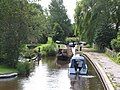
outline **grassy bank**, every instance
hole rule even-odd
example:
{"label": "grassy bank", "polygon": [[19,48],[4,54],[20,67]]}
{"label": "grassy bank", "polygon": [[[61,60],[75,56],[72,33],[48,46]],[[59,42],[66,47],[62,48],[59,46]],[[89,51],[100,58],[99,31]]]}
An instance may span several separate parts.
{"label": "grassy bank", "polygon": [[[104,55],[114,62],[118,64],[120,64],[120,53],[116,54],[118,55],[110,54],[106,51],[102,53],[105,54]],[[98,50],[93,48],[89,48],[91,52],[98,52],[99,53],[99,51]],[[101,53],[103,52],[100,52]],[[114,57],[113,58],[113,56],[114,56]]]}
{"label": "grassy bank", "polygon": [[15,69],[4,66],[0,65],[0,74],[10,73],[15,72],[17,72],[17,70]]}

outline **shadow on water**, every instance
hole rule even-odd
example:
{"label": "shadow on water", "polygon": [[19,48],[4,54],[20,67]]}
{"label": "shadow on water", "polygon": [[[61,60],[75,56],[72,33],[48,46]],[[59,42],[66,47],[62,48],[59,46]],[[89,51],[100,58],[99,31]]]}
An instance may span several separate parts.
{"label": "shadow on water", "polygon": [[88,78],[84,77],[68,76],[68,64],[69,62],[64,61],[56,60],[56,57],[49,57],[47,58],[43,58],[40,62],[38,66],[36,63],[36,66],[34,70],[30,75],[29,77],[21,78],[16,78],[9,80],[0,80],[0,90],[104,90],[100,81],[97,75],[91,65],[88,62],[88,74],[96,77]]}

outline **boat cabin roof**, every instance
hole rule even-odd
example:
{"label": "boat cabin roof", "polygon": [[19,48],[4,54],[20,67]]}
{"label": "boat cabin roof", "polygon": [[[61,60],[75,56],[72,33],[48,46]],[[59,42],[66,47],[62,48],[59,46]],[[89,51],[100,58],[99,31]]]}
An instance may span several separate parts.
{"label": "boat cabin roof", "polygon": [[84,60],[85,58],[84,57],[79,55],[80,54],[78,54],[74,55],[71,59],[75,59]]}

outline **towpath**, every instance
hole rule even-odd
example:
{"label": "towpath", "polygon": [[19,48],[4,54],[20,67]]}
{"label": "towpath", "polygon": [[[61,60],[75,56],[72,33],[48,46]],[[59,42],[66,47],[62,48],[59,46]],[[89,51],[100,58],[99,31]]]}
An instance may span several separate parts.
{"label": "towpath", "polygon": [[91,49],[87,48],[83,48],[83,52],[92,60],[94,61],[92,62],[95,62],[99,64],[102,68],[103,70],[106,74],[111,82],[115,89],[116,90],[120,90],[120,65],[117,64],[111,60],[109,60],[111,59],[104,54],[102,53],[95,52]]}

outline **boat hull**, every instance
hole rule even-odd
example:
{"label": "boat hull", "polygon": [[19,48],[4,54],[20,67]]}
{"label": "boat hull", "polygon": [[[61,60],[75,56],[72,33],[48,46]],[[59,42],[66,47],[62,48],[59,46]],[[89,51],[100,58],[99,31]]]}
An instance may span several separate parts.
{"label": "boat hull", "polygon": [[65,55],[59,54],[58,56],[57,54],[57,59],[60,60],[65,60],[65,61],[70,59],[71,58]]}
{"label": "boat hull", "polygon": [[8,78],[12,78],[17,76],[19,74],[15,73],[11,73],[9,74],[4,74],[0,75],[0,79]]}

